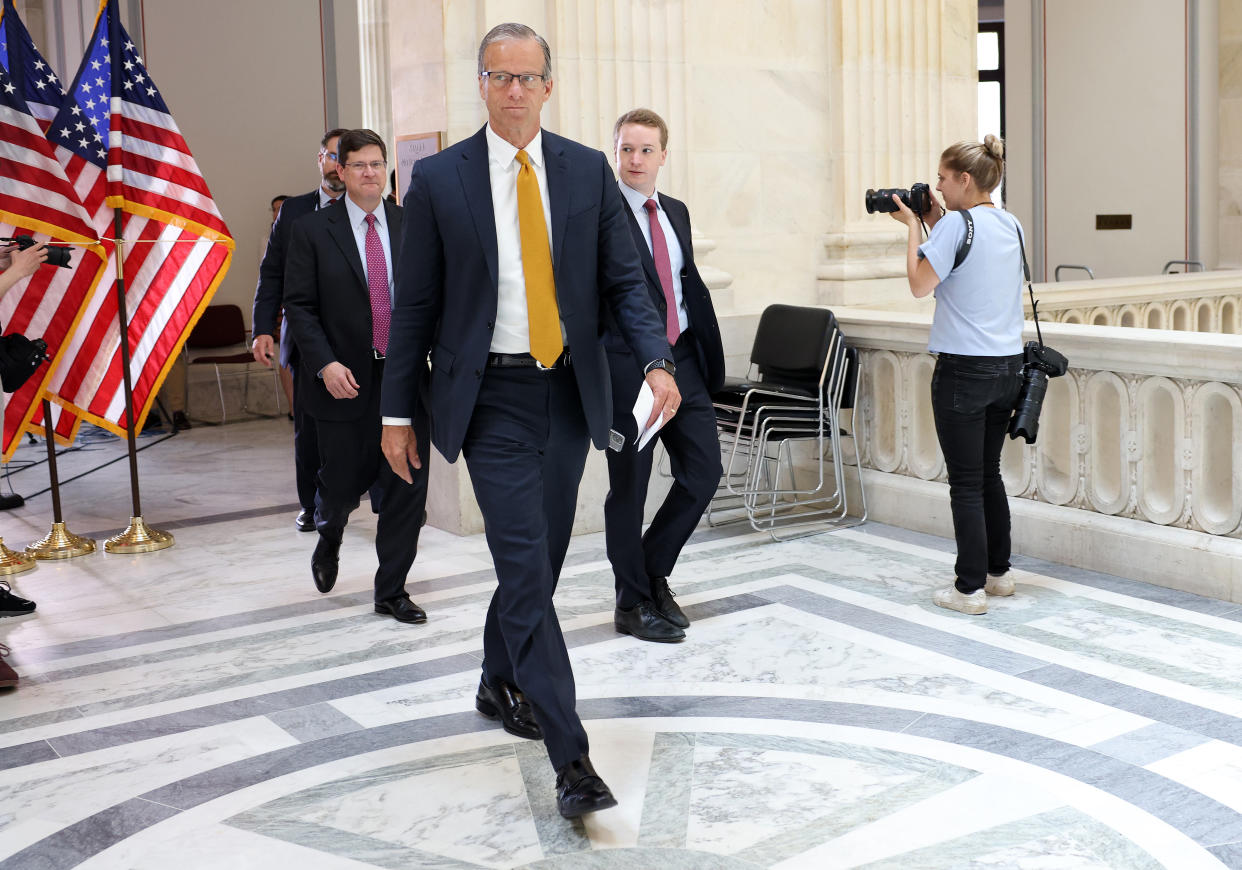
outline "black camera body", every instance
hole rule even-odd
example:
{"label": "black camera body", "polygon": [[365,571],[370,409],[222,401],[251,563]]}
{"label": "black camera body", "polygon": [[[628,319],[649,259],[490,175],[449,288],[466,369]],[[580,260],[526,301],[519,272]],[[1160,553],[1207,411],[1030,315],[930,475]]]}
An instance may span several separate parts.
{"label": "black camera body", "polygon": [[0,388],[7,393],[13,393],[29,379],[43,362],[49,361],[46,342],[42,338],[29,339],[18,333],[0,336]]}
{"label": "black camera body", "polygon": [[1049,378],[1063,376],[1068,369],[1068,361],[1066,357],[1052,348],[1035,341],[1025,343],[1024,352],[1023,383],[1008,430],[1011,439],[1023,438],[1028,444],[1034,443],[1037,437],[1039,417]]}
{"label": "black camera body", "polygon": [[920,218],[932,210],[931,187],[925,183],[915,183],[908,189],[895,188],[889,189],[868,189],[865,194],[865,203],[868,214],[881,213],[890,213],[898,211],[898,206],[891,200],[894,194]]}
{"label": "black camera body", "polygon": [[[50,243],[46,245],[47,257],[46,264],[66,268],[71,268],[71,248],[63,245],[54,245]],[[0,238],[0,242],[14,242],[20,250],[25,250],[37,244],[36,240],[28,235],[19,235],[15,237]]]}

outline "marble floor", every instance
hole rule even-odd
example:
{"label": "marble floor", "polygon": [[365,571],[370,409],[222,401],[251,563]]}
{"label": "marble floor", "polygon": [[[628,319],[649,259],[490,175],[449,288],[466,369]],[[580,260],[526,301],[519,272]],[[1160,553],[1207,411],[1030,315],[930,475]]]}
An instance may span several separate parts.
{"label": "marble floor", "polygon": [[[694,623],[683,645],[643,644],[612,629],[611,576],[599,534],[575,538],[557,596],[596,765],[620,798],[620,806],[573,824],[555,814],[551,772],[541,745],[510,737],[473,711],[483,614],[494,582],[484,541],[427,529],[408,589],[431,616],[426,626],[407,626],[371,613],[374,517],[360,510],[346,537],[342,578],[330,596],[315,592],[307,566],[314,537],[294,531],[288,423],[264,420],[139,439],[145,518],[177,535],[173,549],[139,556],[92,555],[13,577],[16,591],[39,602],[37,614],[0,623],[22,685],[0,692],[0,868],[574,868],[1242,868],[1242,607],[1068,567],[1019,558],[1016,596],[992,600],[986,617],[965,617],[932,607],[929,592],[952,574],[952,542],[875,524],[777,545],[737,527],[699,530],[671,582]],[[131,506],[124,459],[65,485],[65,519],[75,532],[101,535],[124,525]],[[51,506],[45,493],[0,518],[5,543],[19,547],[47,532]],[[122,443],[107,438],[61,457],[65,479],[123,454]],[[10,478],[26,495],[46,486],[46,467],[34,464]],[[42,458],[41,447],[29,446],[17,460]]]}

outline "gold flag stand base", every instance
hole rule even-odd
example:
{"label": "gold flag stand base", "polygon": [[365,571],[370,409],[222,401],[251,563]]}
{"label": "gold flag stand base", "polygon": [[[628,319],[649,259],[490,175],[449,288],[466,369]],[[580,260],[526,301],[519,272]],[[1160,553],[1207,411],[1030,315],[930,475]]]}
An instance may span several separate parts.
{"label": "gold flag stand base", "polygon": [[0,576],[15,574],[31,570],[36,566],[35,560],[24,553],[12,550],[3,544],[4,539],[0,538]]}
{"label": "gold flag stand base", "polygon": [[26,548],[26,553],[35,559],[42,560],[52,560],[67,559],[95,552],[96,545],[94,540],[76,535],[69,531],[64,522],[54,522],[50,531],[43,539],[30,544]]}
{"label": "gold flag stand base", "polygon": [[151,552],[171,547],[175,542],[172,534],[149,527],[140,516],[130,518],[130,524],[127,529],[106,541],[104,547],[106,552],[118,554],[131,554]]}

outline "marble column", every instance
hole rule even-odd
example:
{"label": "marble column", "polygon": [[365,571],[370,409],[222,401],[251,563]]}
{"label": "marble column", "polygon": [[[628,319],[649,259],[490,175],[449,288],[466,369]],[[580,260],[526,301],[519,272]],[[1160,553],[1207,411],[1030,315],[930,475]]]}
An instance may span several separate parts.
{"label": "marble column", "polygon": [[905,299],[904,230],[885,216],[868,215],[863,205],[866,188],[907,187],[920,180],[934,185],[939,153],[955,140],[977,137],[976,54],[977,7],[974,0],[840,0],[829,5],[827,60],[831,89],[825,109],[830,119],[830,223],[823,238],[824,258],[817,272],[820,303],[828,305],[872,304]]}

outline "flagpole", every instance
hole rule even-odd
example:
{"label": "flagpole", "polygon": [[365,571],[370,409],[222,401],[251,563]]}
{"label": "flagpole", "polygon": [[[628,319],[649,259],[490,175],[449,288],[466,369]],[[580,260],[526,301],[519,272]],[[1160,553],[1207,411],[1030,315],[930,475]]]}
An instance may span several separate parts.
{"label": "flagpole", "polygon": [[[115,249],[117,306],[120,325],[120,345],[126,416],[126,424],[132,503],[132,513],[129,526],[123,531],[105,542],[105,552],[127,554],[150,552],[173,546],[175,538],[169,533],[149,527],[142,518],[137,464],[135,428],[136,424],[133,407],[132,381],[128,329],[128,321],[123,270],[124,250],[123,243],[118,241]],[[114,207],[114,229],[117,240],[122,239],[123,209]]]}
{"label": "flagpole", "polygon": [[68,530],[63,520],[53,429],[51,419],[51,403],[44,397],[42,404],[53,511],[53,524],[49,533],[42,539],[27,546],[26,553],[36,559],[45,560],[67,559],[95,552],[96,545],[94,540],[76,535]]}

